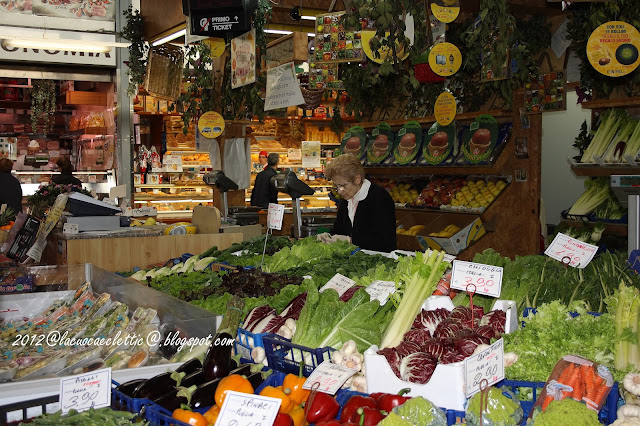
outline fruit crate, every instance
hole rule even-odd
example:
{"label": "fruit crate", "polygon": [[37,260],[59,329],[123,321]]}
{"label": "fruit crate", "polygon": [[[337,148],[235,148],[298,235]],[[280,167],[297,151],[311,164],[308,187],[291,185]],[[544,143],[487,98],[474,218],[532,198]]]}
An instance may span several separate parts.
{"label": "fruit crate", "polygon": [[140,413],[144,407],[151,405],[153,402],[146,398],[133,398],[117,390],[118,383],[112,380],[111,405],[112,409],[119,410],[128,411],[134,413]]}
{"label": "fruit crate", "polygon": [[237,336],[234,342],[234,347],[235,353],[241,355],[241,363],[253,363],[251,352],[253,348],[258,347],[264,348],[263,337],[267,335],[267,333],[252,333],[242,328],[238,328]]}
{"label": "fruit crate", "polygon": [[307,377],[312,373],[314,369],[324,361],[330,359],[331,353],[335,349],[328,347],[315,349],[291,343],[291,341],[275,334],[270,333],[262,337],[268,365],[271,368],[278,371],[287,373],[298,374],[300,369],[300,361],[304,360],[303,376]]}

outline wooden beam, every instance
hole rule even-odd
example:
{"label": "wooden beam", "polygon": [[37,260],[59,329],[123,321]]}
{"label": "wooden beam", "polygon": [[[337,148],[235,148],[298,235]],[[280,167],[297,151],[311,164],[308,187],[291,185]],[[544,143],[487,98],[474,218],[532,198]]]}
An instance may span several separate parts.
{"label": "wooden beam", "polygon": [[186,17],[182,11],[182,4],[181,0],[140,0],[140,9],[144,24],[143,32],[145,40],[157,39],[159,35],[186,22]]}

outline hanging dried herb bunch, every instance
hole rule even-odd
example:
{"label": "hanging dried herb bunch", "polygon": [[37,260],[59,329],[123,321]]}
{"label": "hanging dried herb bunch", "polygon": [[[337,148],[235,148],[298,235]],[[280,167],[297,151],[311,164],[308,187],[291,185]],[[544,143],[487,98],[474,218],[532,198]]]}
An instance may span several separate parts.
{"label": "hanging dried herb bunch", "polygon": [[41,120],[44,124],[44,132],[45,134],[49,132],[54,123],[53,116],[56,106],[56,89],[55,82],[51,80],[32,80],[31,99],[31,109],[32,131],[36,134],[36,129]]}

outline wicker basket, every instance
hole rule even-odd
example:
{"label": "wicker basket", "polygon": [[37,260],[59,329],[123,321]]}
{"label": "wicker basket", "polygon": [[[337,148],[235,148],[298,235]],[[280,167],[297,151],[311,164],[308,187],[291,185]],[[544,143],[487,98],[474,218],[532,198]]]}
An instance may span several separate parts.
{"label": "wicker basket", "polygon": [[310,90],[306,88],[301,86],[300,88],[305,102],[303,106],[303,110],[312,110],[317,108],[322,102],[324,95],[324,89],[318,90]]}

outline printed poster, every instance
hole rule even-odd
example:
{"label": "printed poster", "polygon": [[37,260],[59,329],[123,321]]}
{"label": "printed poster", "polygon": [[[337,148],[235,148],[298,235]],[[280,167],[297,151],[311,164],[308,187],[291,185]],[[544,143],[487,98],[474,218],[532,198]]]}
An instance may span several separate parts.
{"label": "printed poster", "polygon": [[256,65],[255,42],[256,37],[254,28],[252,30],[236,38],[232,39],[231,44],[231,60],[232,82],[233,89],[254,83],[256,79]]}
{"label": "printed poster", "polygon": [[587,56],[592,66],[600,73],[610,77],[619,77],[627,75],[635,70],[640,64],[640,57],[639,53],[640,43],[640,34],[636,28],[626,22],[618,21],[612,21],[598,27],[592,34],[589,39],[587,45]]}
{"label": "printed poster", "polygon": [[38,0],[32,2],[32,14],[65,18],[76,18],[105,21],[115,21],[116,6],[118,2],[112,1],[108,2],[103,0],[79,0],[67,2],[62,2],[58,0]]}
{"label": "printed poster", "polygon": [[32,14],[32,0],[13,0],[11,1],[4,1],[0,2],[0,13],[11,13]]}
{"label": "printed poster", "polygon": [[[315,62],[320,63],[324,62],[333,63],[359,61],[363,59],[363,43],[361,31],[346,30],[344,26],[340,21],[344,11],[340,12],[320,15],[316,16],[316,28],[315,35],[316,39],[315,56]],[[366,24],[361,27],[366,28]]]}
{"label": "printed poster", "polygon": [[321,145],[320,141],[302,141],[302,168],[317,168],[321,167]]}
{"label": "printed poster", "polygon": [[272,68],[267,71],[267,82],[266,86],[265,111],[299,105],[304,103],[304,99],[301,92],[295,73],[293,62]]}

